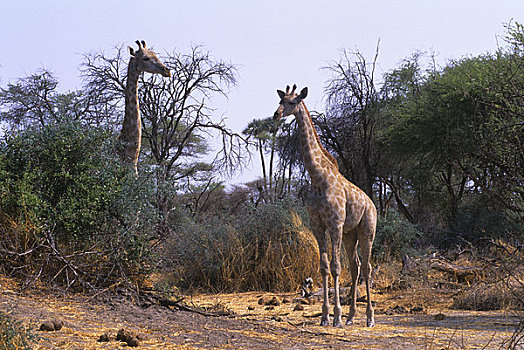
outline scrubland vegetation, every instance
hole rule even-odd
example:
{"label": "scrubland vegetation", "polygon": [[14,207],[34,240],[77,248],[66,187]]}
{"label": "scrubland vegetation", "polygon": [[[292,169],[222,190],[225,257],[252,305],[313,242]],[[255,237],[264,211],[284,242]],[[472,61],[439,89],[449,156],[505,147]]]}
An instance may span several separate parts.
{"label": "scrubland vegetation", "polygon": [[[318,280],[317,246],[308,226],[308,215],[302,202],[308,186],[307,175],[301,163],[294,124],[277,125],[270,119],[255,119],[238,135],[214,117],[210,98],[217,94],[226,95],[238,76],[234,66],[213,59],[200,47],[186,54],[176,52],[163,59],[174,74],[170,81],[145,75],[141,81],[140,99],[144,132],[138,177],[117,159],[117,135],[122,116],[125,57],[120,47],[110,57],[99,54],[86,55],[82,70],[85,85],[77,91],[62,93],[51,72],[41,71],[0,88],[0,120],[6,128],[0,144],[0,273],[20,280],[23,289],[43,285],[58,291],[101,293],[127,288],[136,292],[142,289],[214,292],[267,291],[293,292],[306,276]],[[515,21],[506,26],[505,45],[496,52],[451,61],[442,68],[434,65],[430,54],[416,53],[383,76],[375,76],[376,56],[370,63],[359,53],[346,52],[326,68],[331,76],[324,89],[328,100],[325,111],[312,112],[322,143],[337,158],[342,174],[366,191],[375,203],[380,215],[374,249],[375,287],[387,290],[398,288],[426,289],[430,286],[457,290],[453,308],[482,310],[506,308],[524,310],[524,220],[524,27]],[[252,151],[261,155],[263,173],[258,181],[226,188],[218,175],[241,170]],[[2,334],[20,334],[2,340],[26,344],[24,329],[1,313],[0,324]],[[202,161],[210,152],[206,137],[217,134],[224,141],[213,162]],[[463,276],[436,269],[437,263],[476,268]],[[524,335],[522,321],[512,340],[515,345]]]}

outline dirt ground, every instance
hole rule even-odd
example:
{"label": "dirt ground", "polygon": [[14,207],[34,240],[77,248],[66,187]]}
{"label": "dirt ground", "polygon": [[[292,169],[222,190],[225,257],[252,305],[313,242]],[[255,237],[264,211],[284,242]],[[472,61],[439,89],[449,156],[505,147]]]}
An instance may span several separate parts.
{"label": "dirt ground", "polygon": [[[417,305],[416,296],[424,291],[407,291],[372,295],[376,312],[376,326],[372,328],[365,327],[365,303],[359,303],[359,312],[354,325],[340,329],[319,326],[321,303],[317,302],[312,305],[303,305],[303,310],[295,310],[298,294],[243,293],[187,296],[184,301],[185,305],[205,312],[184,311],[172,306],[163,306],[153,303],[140,306],[121,297],[115,297],[98,300],[85,296],[70,296],[65,298],[33,290],[20,293],[12,280],[0,278],[0,310],[8,313],[36,330],[42,322],[56,318],[64,321],[64,328],[54,332],[37,332],[41,338],[34,349],[121,349],[129,345],[113,339],[117,332],[122,328],[140,335],[139,348],[158,349],[375,349],[499,349],[512,334],[519,319],[512,312],[497,311],[481,312],[454,310],[449,309],[451,295],[435,294],[431,306]],[[275,295],[280,305],[261,305],[257,302],[262,298],[271,299]],[[98,342],[102,334],[109,334],[110,342]],[[344,306],[345,313],[349,306]]]}

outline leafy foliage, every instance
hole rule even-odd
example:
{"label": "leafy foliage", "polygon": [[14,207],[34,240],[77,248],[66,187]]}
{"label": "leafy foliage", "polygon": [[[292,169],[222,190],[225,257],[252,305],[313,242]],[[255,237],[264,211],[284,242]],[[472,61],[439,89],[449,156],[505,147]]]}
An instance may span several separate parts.
{"label": "leafy foliage", "polygon": [[6,123],[12,130],[21,130],[30,126],[44,126],[50,123],[61,123],[71,119],[87,124],[99,126],[107,123],[114,112],[114,106],[109,106],[96,98],[97,94],[90,94],[81,90],[64,93],[59,92],[57,79],[48,70],[43,70],[18,80],[16,83],[9,83],[6,88],[0,88],[0,121]]}
{"label": "leafy foliage", "polygon": [[37,336],[19,322],[0,310],[0,349],[5,350],[28,350],[32,349],[31,344],[37,340]]}
{"label": "leafy foliage", "polygon": [[402,218],[396,211],[389,211],[387,217],[379,217],[374,245],[374,255],[383,260],[398,259],[405,255],[413,255],[419,252],[415,249],[419,244],[423,234],[415,225]]}
{"label": "leafy foliage", "polygon": [[113,146],[108,140],[109,133],[103,129],[88,129],[75,121],[61,124],[51,124],[41,128],[29,128],[20,133],[10,135],[2,145],[2,156],[0,166],[0,203],[2,210],[2,230],[4,235],[15,240],[1,242],[4,252],[2,260],[5,269],[10,273],[24,274],[32,279],[35,265],[40,267],[39,275],[46,280],[55,280],[68,287],[78,283],[87,288],[104,285],[113,281],[116,275],[125,276],[136,273],[143,268],[149,254],[147,245],[155,231],[155,210],[148,201],[152,194],[146,178],[135,179],[114,155]]}

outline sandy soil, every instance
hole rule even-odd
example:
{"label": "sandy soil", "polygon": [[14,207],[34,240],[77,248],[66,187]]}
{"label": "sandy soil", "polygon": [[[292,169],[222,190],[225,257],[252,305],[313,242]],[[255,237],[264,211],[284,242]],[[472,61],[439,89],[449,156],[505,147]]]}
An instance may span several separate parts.
{"label": "sandy soil", "polygon": [[[518,318],[510,312],[499,311],[481,312],[454,310],[447,309],[451,296],[444,294],[435,295],[431,307],[417,305],[415,296],[423,291],[406,291],[387,294],[374,294],[373,299],[376,303],[376,326],[372,328],[365,327],[365,303],[359,303],[359,312],[356,324],[340,329],[319,326],[321,302],[304,306],[304,310],[295,311],[297,294],[246,293],[187,296],[184,301],[187,305],[205,310],[202,314],[159,305],[154,303],[146,303],[141,306],[117,296],[103,300],[95,300],[85,296],[71,296],[64,298],[33,290],[20,293],[12,280],[0,279],[0,310],[8,313],[36,330],[44,321],[56,318],[64,320],[64,328],[55,332],[38,332],[41,339],[34,349],[121,349],[128,345],[112,339],[121,328],[140,335],[139,348],[156,349],[386,349],[498,349],[512,334]],[[285,298],[290,301],[276,306],[259,305],[258,300],[263,297],[274,297],[281,301]],[[110,334],[110,342],[98,342],[99,336],[105,333]],[[209,316],[216,313],[224,316]]]}

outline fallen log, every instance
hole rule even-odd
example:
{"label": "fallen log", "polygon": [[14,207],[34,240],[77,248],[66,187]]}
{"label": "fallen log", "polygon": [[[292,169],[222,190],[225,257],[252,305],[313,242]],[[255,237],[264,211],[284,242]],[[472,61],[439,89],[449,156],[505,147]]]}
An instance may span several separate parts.
{"label": "fallen log", "polygon": [[444,272],[449,273],[453,275],[460,281],[465,281],[472,277],[478,277],[482,269],[478,267],[468,267],[460,266],[449,263],[445,261],[434,259],[431,264],[429,268]]}

